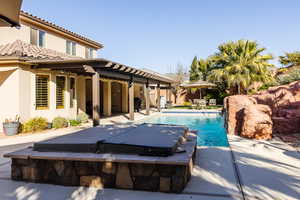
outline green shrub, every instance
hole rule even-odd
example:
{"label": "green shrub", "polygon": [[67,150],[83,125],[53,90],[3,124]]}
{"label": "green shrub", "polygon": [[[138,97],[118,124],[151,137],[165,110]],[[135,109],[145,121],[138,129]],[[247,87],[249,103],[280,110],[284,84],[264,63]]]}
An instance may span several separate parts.
{"label": "green shrub", "polygon": [[56,129],[61,128],[67,127],[68,125],[68,120],[65,118],[61,117],[57,117],[53,119],[52,123],[52,127]]}
{"label": "green shrub", "polygon": [[300,69],[296,69],[286,74],[280,75],[277,77],[278,82],[280,85],[287,84],[291,83],[292,82],[300,80]]}
{"label": "green shrub", "polygon": [[75,119],[73,119],[69,120],[70,127],[71,126],[78,126],[82,123],[80,121]]}
{"label": "green shrub", "polygon": [[77,116],[76,120],[80,122],[80,123],[84,123],[88,122],[89,117],[88,116],[86,113],[82,112],[83,113],[79,113]]}
{"label": "green shrub", "polygon": [[22,125],[22,132],[34,132],[43,130],[47,129],[48,124],[47,119],[46,119],[42,117],[37,117],[33,118],[29,120]]}

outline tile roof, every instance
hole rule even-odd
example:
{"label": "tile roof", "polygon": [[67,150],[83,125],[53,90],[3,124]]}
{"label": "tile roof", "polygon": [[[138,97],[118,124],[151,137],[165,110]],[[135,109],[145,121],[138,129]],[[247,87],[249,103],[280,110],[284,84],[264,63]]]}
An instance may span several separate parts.
{"label": "tile roof", "polygon": [[[105,63],[105,68],[112,70],[116,67],[115,71],[119,71],[121,73],[131,74],[134,75],[138,75],[145,78],[148,78],[168,83],[173,83],[173,80],[162,75],[158,73],[154,73],[153,71],[141,70],[108,60],[100,58],[90,59],[86,59],[84,58],[71,56],[64,53],[61,53],[54,50],[43,48],[33,45],[26,43],[20,40],[17,40],[13,42],[5,45],[0,45],[0,57],[16,57],[20,59],[24,59],[27,63],[32,64],[52,64],[52,65],[65,63],[66,64],[81,63],[79,64],[98,63]],[[124,68],[124,70],[121,69]]]}
{"label": "tile roof", "polygon": [[76,59],[80,59],[82,58],[72,56],[53,50],[40,47],[26,43],[20,40],[16,40],[16,41],[4,45],[0,45],[0,56],[11,56],[18,57],[26,59],[32,59],[45,60],[43,59],[52,60],[57,60]]}
{"label": "tile roof", "polygon": [[87,38],[74,32],[68,30],[51,22],[47,21],[43,19],[33,15],[27,12],[21,10],[20,12],[20,16],[22,16],[33,20],[43,24],[51,27],[58,30],[71,35],[77,38],[81,39],[85,41],[93,44],[97,46],[99,47],[97,48],[103,48],[103,44],[97,42]]}

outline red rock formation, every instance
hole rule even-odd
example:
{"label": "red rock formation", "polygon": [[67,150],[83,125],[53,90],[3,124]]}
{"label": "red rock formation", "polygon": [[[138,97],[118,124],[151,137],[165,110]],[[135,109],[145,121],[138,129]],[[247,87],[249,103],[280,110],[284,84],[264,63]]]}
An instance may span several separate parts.
{"label": "red rock formation", "polygon": [[242,113],[244,108],[248,105],[256,104],[256,100],[254,98],[244,95],[236,95],[234,96],[230,96],[225,98],[224,101],[224,106],[227,111],[225,115],[227,115],[225,117],[227,122],[226,126],[228,135],[229,134],[236,135],[240,132],[242,119],[243,119]]}
{"label": "red rock formation", "polygon": [[262,139],[270,139],[272,136],[272,127],[273,123],[271,118],[272,114],[272,112],[269,106],[265,105],[258,104],[254,104],[252,105],[248,105],[244,108],[243,113],[243,121],[241,130],[240,135],[247,138]]}
{"label": "red rock formation", "polygon": [[[224,104],[226,111],[226,125],[228,134],[236,134],[251,138],[264,139],[270,138],[271,134],[281,134],[300,133],[300,80],[287,85],[283,85],[269,88],[269,89],[251,96],[243,95],[237,95],[228,97],[224,99]],[[273,123],[270,123],[269,117],[271,117]],[[269,108],[271,112],[267,111]],[[258,118],[255,118],[256,114]]]}

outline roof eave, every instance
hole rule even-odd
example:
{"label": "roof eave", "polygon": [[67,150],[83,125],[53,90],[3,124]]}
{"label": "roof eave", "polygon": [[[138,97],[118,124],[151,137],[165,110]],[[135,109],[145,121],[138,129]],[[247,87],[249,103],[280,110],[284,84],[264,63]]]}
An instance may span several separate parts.
{"label": "roof eave", "polygon": [[75,40],[75,41],[83,43],[96,49],[100,49],[104,47],[104,45],[100,43],[89,39],[76,33],[70,31],[62,27],[56,25],[52,23],[32,15],[26,12],[22,11],[20,13],[20,21],[36,25],[42,28],[49,29],[51,29],[51,31],[55,32],[58,34],[63,35],[69,39]]}
{"label": "roof eave", "polygon": [[170,80],[164,79],[154,74],[149,73],[142,70],[131,67],[115,62],[105,59],[101,58],[98,58],[94,59],[76,59],[56,60],[30,60],[26,62],[32,65],[47,64],[45,65],[58,64],[85,64],[94,63],[105,64],[110,63],[112,64],[107,67],[108,68],[114,69],[112,67],[116,65],[118,65],[123,66],[127,68],[128,72],[121,71],[120,69],[116,69],[116,71],[118,71],[121,73],[128,73],[133,75],[134,76],[140,76],[146,78],[144,79],[149,79],[156,80],[156,81],[168,84],[172,84],[174,80]]}

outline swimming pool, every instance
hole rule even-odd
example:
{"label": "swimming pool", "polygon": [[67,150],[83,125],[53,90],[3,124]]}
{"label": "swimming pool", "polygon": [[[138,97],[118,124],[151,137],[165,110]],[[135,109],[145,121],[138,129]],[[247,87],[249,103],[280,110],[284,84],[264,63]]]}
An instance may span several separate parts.
{"label": "swimming pool", "polygon": [[173,115],[159,115],[148,118],[143,122],[150,123],[172,124],[179,125],[183,125],[187,126],[191,130],[198,130],[198,138],[197,143],[201,146],[229,146],[228,142],[225,128],[224,127],[224,119],[221,115],[217,114],[197,114],[189,115],[177,114]]}

